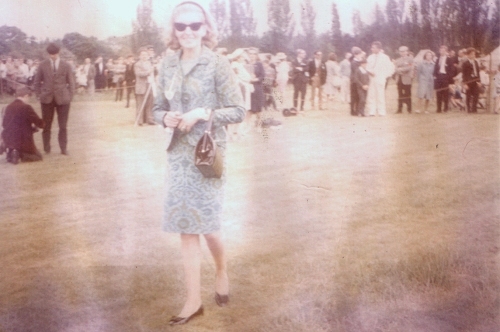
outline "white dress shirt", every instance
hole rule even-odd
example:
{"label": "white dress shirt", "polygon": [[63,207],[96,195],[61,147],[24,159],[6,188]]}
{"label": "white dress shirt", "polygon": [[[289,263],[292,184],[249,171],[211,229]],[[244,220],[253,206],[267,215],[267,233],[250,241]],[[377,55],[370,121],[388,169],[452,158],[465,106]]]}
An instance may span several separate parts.
{"label": "white dress shirt", "polygon": [[446,58],[448,57],[444,56],[441,56],[439,61],[440,65],[440,69],[439,73],[444,74],[446,74]]}

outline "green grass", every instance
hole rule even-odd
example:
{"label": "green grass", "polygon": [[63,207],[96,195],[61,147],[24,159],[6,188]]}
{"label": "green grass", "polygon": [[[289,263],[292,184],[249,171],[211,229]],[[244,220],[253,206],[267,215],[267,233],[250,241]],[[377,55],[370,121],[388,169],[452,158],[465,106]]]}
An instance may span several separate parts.
{"label": "green grass", "polygon": [[[228,252],[232,302],[222,310],[212,302],[214,267],[207,249],[203,248],[202,273],[202,293],[207,315],[175,329],[179,331],[276,331],[393,332],[433,331],[498,332],[500,303],[499,262],[499,162],[498,117],[490,114],[467,115],[463,113],[395,115],[395,86],[388,86],[388,116],[357,119],[348,115],[348,105],[332,104],[328,111],[306,111],[305,115],[283,119],[278,113],[270,113],[283,122],[283,129],[251,134],[238,142],[230,143],[227,155],[228,173],[223,230]],[[169,318],[180,310],[185,295],[178,235],[166,235],[160,231],[165,160],[162,131],[154,127],[133,127],[134,105],[128,110],[106,93],[89,102],[84,95],[76,97],[70,112],[69,159],[54,153],[45,157],[42,163],[15,166],[0,162],[1,206],[0,264],[5,267],[0,273],[0,331],[36,330],[44,322],[47,331],[165,331]],[[34,139],[41,148],[39,133]]]}

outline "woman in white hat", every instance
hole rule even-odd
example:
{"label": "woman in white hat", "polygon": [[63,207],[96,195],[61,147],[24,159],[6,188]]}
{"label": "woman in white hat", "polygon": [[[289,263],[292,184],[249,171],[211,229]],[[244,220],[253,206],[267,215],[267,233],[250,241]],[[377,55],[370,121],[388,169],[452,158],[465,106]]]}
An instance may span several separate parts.
{"label": "woman in white hat", "polygon": [[280,52],[276,54],[276,58],[278,61],[276,68],[277,75],[276,79],[279,95],[283,99],[287,84],[288,84],[290,67],[287,61],[286,62],[287,58],[285,54],[286,53]]}
{"label": "woman in white hat", "polygon": [[[247,70],[248,64],[248,56],[245,49],[240,48],[231,53],[228,57],[231,62],[231,67],[236,74],[243,98],[245,110],[248,112],[251,108],[251,95],[254,90],[254,85],[250,82],[252,81],[252,77],[251,73]],[[234,140],[238,140],[242,134],[242,124],[232,124],[228,126],[228,130],[230,134],[230,139]]]}

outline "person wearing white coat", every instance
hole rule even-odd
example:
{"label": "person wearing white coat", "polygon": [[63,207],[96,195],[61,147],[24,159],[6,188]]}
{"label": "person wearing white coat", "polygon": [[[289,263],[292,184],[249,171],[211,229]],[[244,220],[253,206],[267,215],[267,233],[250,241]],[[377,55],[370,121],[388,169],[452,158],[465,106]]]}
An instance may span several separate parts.
{"label": "person wearing white coat", "polygon": [[395,66],[388,56],[382,52],[382,48],[381,43],[376,41],[372,43],[371,48],[372,54],[367,59],[367,70],[370,75],[370,82],[368,90],[367,103],[366,109],[368,110],[370,116],[374,116],[377,114],[384,117],[386,113],[385,88],[387,79],[392,76],[395,70]]}

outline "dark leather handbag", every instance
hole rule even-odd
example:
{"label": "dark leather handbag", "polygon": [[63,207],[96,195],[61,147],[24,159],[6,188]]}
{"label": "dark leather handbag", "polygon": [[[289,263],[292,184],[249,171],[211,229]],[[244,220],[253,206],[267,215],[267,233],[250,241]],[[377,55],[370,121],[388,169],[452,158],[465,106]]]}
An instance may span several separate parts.
{"label": "dark leather handbag", "polygon": [[198,142],[195,149],[195,165],[206,178],[221,178],[223,170],[223,157],[221,152],[211,134],[212,124],[214,111],[212,111],[208,120],[205,132]]}

